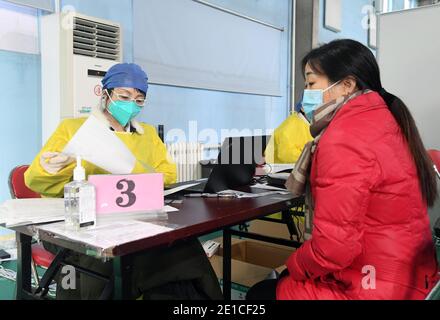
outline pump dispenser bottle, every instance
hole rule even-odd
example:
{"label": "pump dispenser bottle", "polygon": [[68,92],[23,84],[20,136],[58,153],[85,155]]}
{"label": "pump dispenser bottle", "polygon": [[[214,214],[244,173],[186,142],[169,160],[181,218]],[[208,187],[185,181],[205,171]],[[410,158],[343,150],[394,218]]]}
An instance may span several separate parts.
{"label": "pump dispenser bottle", "polygon": [[84,228],[94,227],[96,224],[96,193],[94,185],[91,184],[86,181],[86,177],[85,170],[82,166],[81,161],[81,157],[77,155],[77,165],[74,171],[73,182],[66,184],[64,188],[65,210],[65,222],[67,228],[77,230]]}

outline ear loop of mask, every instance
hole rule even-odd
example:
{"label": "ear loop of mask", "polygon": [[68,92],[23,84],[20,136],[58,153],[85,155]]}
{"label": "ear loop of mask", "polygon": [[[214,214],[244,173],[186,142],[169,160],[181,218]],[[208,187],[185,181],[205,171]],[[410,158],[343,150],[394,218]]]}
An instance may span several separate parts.
{"label": "ear loop of mask", "polygon": [[[104,111],[108,109],[109,108],[105,105],[106,99],[103,97],[105,96],[102,96],[101,103],[101,109]],[[106,95],[107,95],[111,102],[111,103],[115,103],[114,102],[109,93],[107,89],[104,90],[104,91]],[[108,110],[110,114],[111,114],[110,110]]]}
{"label": "ear loop of mask", "polygon": [[323,94],[324,93],[330,90],[341,82],[343,80],[340,80],[338,81],[329,87],[327,89],[323,90]]}

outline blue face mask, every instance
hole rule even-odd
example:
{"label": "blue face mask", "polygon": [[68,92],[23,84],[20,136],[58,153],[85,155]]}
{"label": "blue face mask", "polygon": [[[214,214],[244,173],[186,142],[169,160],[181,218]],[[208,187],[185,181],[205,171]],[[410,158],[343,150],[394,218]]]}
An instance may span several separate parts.
{"label": "blue face mask", "polygon": [[324,103],[323,98],[324,93],[332,88],[341,82],[339,81],[324,90],[321,89],[317,90],[304,90],[302,105],[304,112],[309,120],[312,121],[314,111],[317,109]]}
{"label": "blue face mask", "polygon": [[113,101],[110,97],[111,102],[108,108],[109,112],[121,125],[121,126],[126,127],[129,122],[133,119],[140,113],[141,109],[134,101]]}

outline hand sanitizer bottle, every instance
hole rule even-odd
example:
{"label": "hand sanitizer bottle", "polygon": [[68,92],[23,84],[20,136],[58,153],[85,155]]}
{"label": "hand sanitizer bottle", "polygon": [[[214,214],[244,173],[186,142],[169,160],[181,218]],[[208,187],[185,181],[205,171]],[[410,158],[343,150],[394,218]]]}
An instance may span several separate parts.
{"label": "hand sanitizer bottle", "polygon": [[94,227],[96,224],[96,193],[94,185],[88,183],[85,179],[85,170],[81,164],[81,157],[77,156],[77,165],[74,171],[74,181],[65,185],[64,189],[65,209],[65,219],[66,227],[76,230],[89,227]]}

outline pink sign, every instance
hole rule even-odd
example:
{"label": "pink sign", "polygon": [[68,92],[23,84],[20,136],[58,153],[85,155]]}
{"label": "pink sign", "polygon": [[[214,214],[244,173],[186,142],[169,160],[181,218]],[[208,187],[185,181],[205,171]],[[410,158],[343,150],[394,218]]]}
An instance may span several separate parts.
{"label": "pink sign", "polygon": [[89,176],[88,181],[96,187],[96,210],[98,215],[114,213],[119,213],[146,212],[163,209],[164,205],[164,187],[163,174],[138,174],[134,175],[93,175]]}

